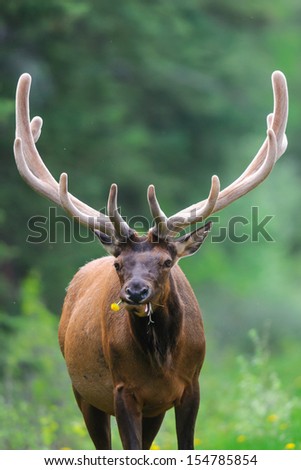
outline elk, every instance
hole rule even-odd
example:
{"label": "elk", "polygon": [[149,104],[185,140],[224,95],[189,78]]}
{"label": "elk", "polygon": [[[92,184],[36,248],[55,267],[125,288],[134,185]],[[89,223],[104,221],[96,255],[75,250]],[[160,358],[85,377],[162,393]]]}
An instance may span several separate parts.
{"label": "elk", "polygon": [[36,191],[60,206],[72,217],[93,230],[109,255],[89,262],[76,273],[67,290],[59,326],[59,344],[67,366],[76,400],[96,449],[111,449],[110,417],[115,415],[123,449],[149,449],[160,428],[166,411],[174,406],[178,449],[193,449],[194,430],[199,404],[199,376],[205,356],[205,338],[201,312],[192,289],[178,263],[180,258],[191,255],[200,248],[211,228],[210,221],[192,231],[188,226],[204,221],[212,214],[221,210],[259,185],[271,172],[278,158],[285,152],[287,145],[285,132],[288,113],[288,96],[285,76],[279,70],[272,74],[274,109],[267,119],[267,136],[257,154],[243,173],[222,191],[218,177],[213,175],[208,197],[169,217],[161,210],[153,184],[149,186],[147,194],[153,225],[146,235],[138,234],[128,225],[118,210],[116,184],[112,184],[109,193],[106,214],[93,209],[68,192],[68,176],[62,172],[58,183],[47,169],[35,145],[41,133],[42,119],[36,116],[30,121],[29,108],[30,74],[23,74],[19,79],[16,96],[16,135],[14,150],[17,167],[24,180]]}

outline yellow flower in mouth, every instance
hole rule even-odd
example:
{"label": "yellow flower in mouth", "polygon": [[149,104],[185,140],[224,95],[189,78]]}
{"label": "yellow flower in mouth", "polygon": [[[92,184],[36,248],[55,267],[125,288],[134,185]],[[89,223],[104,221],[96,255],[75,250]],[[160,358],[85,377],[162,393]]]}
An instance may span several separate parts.
{"label": "yellow flower in mouth", "polygon": [[120,310],[119,304],[115,303],[112,303],[111,306],[111,310],[116,312]]}

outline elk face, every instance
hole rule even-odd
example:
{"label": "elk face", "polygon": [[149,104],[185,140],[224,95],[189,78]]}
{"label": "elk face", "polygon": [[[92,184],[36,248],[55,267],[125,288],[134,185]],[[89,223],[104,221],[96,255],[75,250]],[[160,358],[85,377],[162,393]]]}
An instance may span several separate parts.
{"label": "elk face", "polygon": [[134,233],[125,242],[121,243],[114,240],[109,241],[106,235],[98,231],[96,233],[106,250],[115,257],[114,266],[119,278],[121,286],[120,295],[120,299],[126,306],[129,311],[133,311],[140,316],[144,316],[157,306],[161,306],[165,304],[165,300],[169,290],[169,276],[172,268],[181,257],[188,256],[196,252],[210,231],[211,223],[209,222],[205,226],[198,229],[194,232],[175,239],[169,239],[163,240],[157,237],[151,232],[146,237],[140,237]]}
{"label": "elk face", "polygon": [[142,315],[148,313],[150,309],[150,305],[163,305],[167,283],[170,271],[176,260],[175,254],[167,247],[155,246],[148,242],[142,242],[137,246],[131,247],[121,252],[114,262],[114,266],[119,277],[121,286],[120,294],[120,298],[126,305],[128,310],[134,310]]}

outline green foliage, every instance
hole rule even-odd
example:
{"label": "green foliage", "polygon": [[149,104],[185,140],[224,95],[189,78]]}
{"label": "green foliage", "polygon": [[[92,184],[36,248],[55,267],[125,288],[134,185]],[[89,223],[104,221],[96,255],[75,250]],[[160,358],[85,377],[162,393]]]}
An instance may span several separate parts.
{"label": "green foliage", "polygon": [[[27,449],[60,448],[68,446],[81,446],[83,437],[87,436],[73,397],[63,359],[59,350],[56,331],[58,322],[45,306],[40,297],[40,283],[38,275],[33,272],[25,280],[21,287],[20,315],[10,318],[10,322],[5,325],[11,334],[1,336],[2,356],[3,360],[0,389],[0,449]],[[86,439],[86,448],[92,447]]]}
{"label": "green foliage", "polygon": [[287,443],[295,440],[294,437],[300,440],[299,434],[293,437],[294,431],[292,426],[294,413],[301,414],[301,401],[296,396],[291,397],[288,392],[283,386],[276,372],[271,370],[269,354],[265,341],[260,340],[255,330],[250,330],[250,337],[254,345],[255,352],[250,361],[243,357],[239,357],[240,374],[239,393],[238,405],[235,413],[237,434],[255,442],[265,441],[266,448],[284,448]]}

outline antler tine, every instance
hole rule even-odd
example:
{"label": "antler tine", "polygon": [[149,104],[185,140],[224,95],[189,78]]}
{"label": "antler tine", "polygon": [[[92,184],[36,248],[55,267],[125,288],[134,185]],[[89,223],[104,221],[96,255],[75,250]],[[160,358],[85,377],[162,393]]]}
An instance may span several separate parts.
{"label": "antler tine", "polygon": [[274,131],[276,135],[277,139],[277,143],[278,149],[277,160],[282,156],[285,151],[287,147],[287,138],[285,134],[288,118],[288,91],[286,79],[285,75],[280,71],[275,71],[272,75],[272,81],[274,96],[274,104],[273,119],[271,127]]}
{"label": "antler tine", "polygon": [[169,228],[177,232],[190,225],[195,223],[204,221],[208,217],[215,211],[215,207],[220,193],[220,183],[219,179],[215,174],[212,176],[210,192],[207,199],[203,201],[203,204],[198,203],[191,206],[187,208],[173,216],[169,218],[167,223]]}
{"label": "antler tine", "polygon": [[[38,177],[39,177],[53,185],[56,182],[44,164],[35,146],[35,140],[33,136],[32,129],[36,132],[42,128],[37,125],[38,121],[37,118],[34,120],[31,129],[29,110],[29,97],[31,82],[31,76],[28,74],[22,74],[18,83],[16,97],[16,138],[20,138],[22,141],[22,149],[24,153],[24,158],[30,170]],[[38,131],[35,136],[37,139]]]}
{"label": "antler tine", "polygon": [[117,201],[118,188],[116,184],[112,184],[110,190],[108,199],[107,208],[109,218],[115,229],[115,236],[121,241],[127,240],[133,231],[124,220],[120,214],[118,210]]}
{"label": "antler tine", "polygon": [[150,185],[148,189],[148,197],[150,209],[156,226],[152,230],[153,232],[161,237],[174,235],[190,224],[203,221],[211,214],[214,209],[220,190],[220,183],[219,178],[213,174],[212,179],[211,186],[208,198],[202,207],[198,207],[198,205],[191,206],[182,212],[168,219],[162,210],[156,197],[154,185]]}
{"label": "antler tine", "polygon": [[31,132],[33,137],[34,142],[35,144],[38,140],[41,134],[41,133],[43,122],[42,118],[38,116],[35,116],[30,123]]}
{"label": "antler tine", "polygon": [[221,210],[256,187],[268,176],[276,162],[286,150],[287,146],[287,139],[285,133],[288,115],[288,95],[286,79],[283,73],[279,71],[275,71],[272,75],[272,81],[274,100],[274,108],[273,113],[269,115],[267,120],[268,126],[267,137],[256,155],[243,174],[231,184],[220,192],[217,193],[217,182],[215,183],[216,187],[213,191],[213,200],[217,196],[214,203],[208,204],[210,197],[179,212],[168,219],[166,224],[169,228],[173,227],[178,231],[190,224],[204,219],[210,215]]}
{"label": "antler tine", "polygon": [[24,180],[37,192],[59,205],[65,208],[70,215],[78,218],[81,223],[90,227],[102,230],[105,228],[112,234],[114,229],[109,217],[90,207],[66,191],[68,183],[66,173],[61,179],[60,186],[46,167],[35,145],[39,138],[43,122],[41,118],[36,115],[30,123],[29,102],[29,98],[31,82],[31,76],[26,73],[19,78],[16,95],[16,137],[14,147],[15,160],[19,171]]}
{"label": "antler tine", "polygon": [[167,226],[167,218],[165,214],[162,210],[157,199],[154,185],[149,185],[147,195],[150,211],[152,215],[155,225],[152,230],[153,233],[158,236],[163,238],[165,236],[170,232]]}

